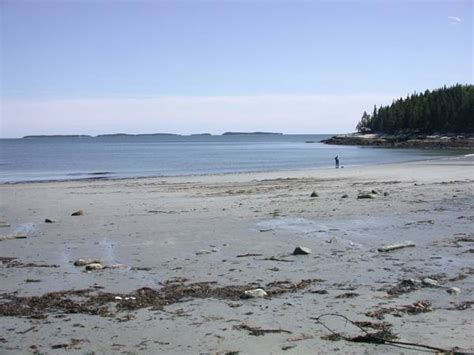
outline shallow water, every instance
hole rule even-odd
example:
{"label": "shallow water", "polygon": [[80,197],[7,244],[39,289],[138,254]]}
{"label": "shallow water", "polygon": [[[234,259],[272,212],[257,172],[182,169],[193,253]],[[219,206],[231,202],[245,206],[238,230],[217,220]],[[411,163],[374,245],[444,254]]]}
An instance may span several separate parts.
{"label": "shallow water", "polygon": [[90,179],[103,179],[133,177],[164,176],[271,171],[334,167],[334,156],[340,155],[341,166],[367,165],[418,160],[457,153],[452,151],[409,149],[391,149],[345,146],[334,146],[317,143],[329,135],[245,135],[241,136],[182,136],[61,138],[0,139],[0,183],[33,181]]}

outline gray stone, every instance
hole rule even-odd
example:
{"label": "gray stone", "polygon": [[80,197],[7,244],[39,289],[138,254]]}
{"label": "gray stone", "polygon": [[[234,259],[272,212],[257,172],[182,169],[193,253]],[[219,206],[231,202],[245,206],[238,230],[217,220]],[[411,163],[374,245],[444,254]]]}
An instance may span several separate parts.
{"label": "gray stone", "polygon": [[264,290],[260,288],[255,289],[247,290],[240,296],[240,297],[244,299],[253,298],[263,298],[268,296],[267,292]]}
{"label": "gray stone", "polygon": [[89,271],[94,271],[101,270],[105,267],[102,264],[98,263],[91,263],[86,265],[85,269]]}
{"label": "gray stone", "polygon": [[438,287],[440,286],[438,281],[428,278],[424,278],[422,281],[422,285],[426,287]]}
{"label": "gray stone", "polygon": [[446,290],[449,294],[459,294],[461,293],[461,289],[457,287],[451,287]]}

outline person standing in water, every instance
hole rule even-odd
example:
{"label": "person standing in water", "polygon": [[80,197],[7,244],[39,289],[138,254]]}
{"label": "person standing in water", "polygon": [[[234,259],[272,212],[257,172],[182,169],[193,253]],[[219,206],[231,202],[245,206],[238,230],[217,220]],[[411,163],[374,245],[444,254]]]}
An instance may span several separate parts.
{"label": "person standing in water", "polygon": [[335,168],[339,168],[339,156],[338,155],[334,158],[335,160]]}

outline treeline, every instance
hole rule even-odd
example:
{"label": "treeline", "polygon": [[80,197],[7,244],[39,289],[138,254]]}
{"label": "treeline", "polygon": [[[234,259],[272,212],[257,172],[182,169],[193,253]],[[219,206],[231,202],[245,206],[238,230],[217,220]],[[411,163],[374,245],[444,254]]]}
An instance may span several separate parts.
{"label": "treeline", "polygon": [[364,112],[360,121],[356,127],[357,131],[365,133],[370,132],[395,133],[403,131],[424,133],[445,132],[462,132],[467,133],[474,132],[474,85],[461,85],[460,84],[450,87],[445,87],[431,91],[427,90],[423,93],[415,93],[405,98],[401,98],[395,101],[390,106],[382,106],[378,108],[374,105],[374,111],[370,114]]}

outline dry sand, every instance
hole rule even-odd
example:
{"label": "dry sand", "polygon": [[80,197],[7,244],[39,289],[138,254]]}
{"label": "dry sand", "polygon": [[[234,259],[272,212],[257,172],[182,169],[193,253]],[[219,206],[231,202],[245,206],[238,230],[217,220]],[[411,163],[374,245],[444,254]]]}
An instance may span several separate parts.
{"label": "dry sand", "polygon": [[[416,353],[393,346],[328,340],[329,331],[314,318],[326,313],[338,313],[352,320],[384,324],[403,341],[425,344],[446,349],[458,348],[473,351],[474,252],[474,156],[412,163],[324,170],[101,181],[78,181],[0,185],[1,208],[0,218],[5,224],[0,229],[0,353],[161,353],[329,353]],[[328,316],[321,319],[329,327],[350,337],[362,334],[357,328],[337,317]],[[88,272],[72,264],[78,258],[99,259],[106,266],[124,264],[120,267]],[[381,246],[406,240],[413,241],[417,246],[386,253],[376,251]],[[268,290],[269,298],[239,299],[242,290],[258,287]],[[292,256],[292,250],[299,245],[311,248],[311,255]],[[438,287],[426,287],[419,280],[430,278],[440,283]],[[357,199],[358,193],[376,191],[371,199]],[[254,327],[277,331],[273,333],[251,332]],[[459,287],[461,294],[448,294],[449,287]],[[70,213],[83,208],[84,215],[72,217]],[[45,218],[53,219],[57,223],[44,223]],[[27,238],[13,239],[19,233]],[[320,196],[310,198],[314,190]]]}

